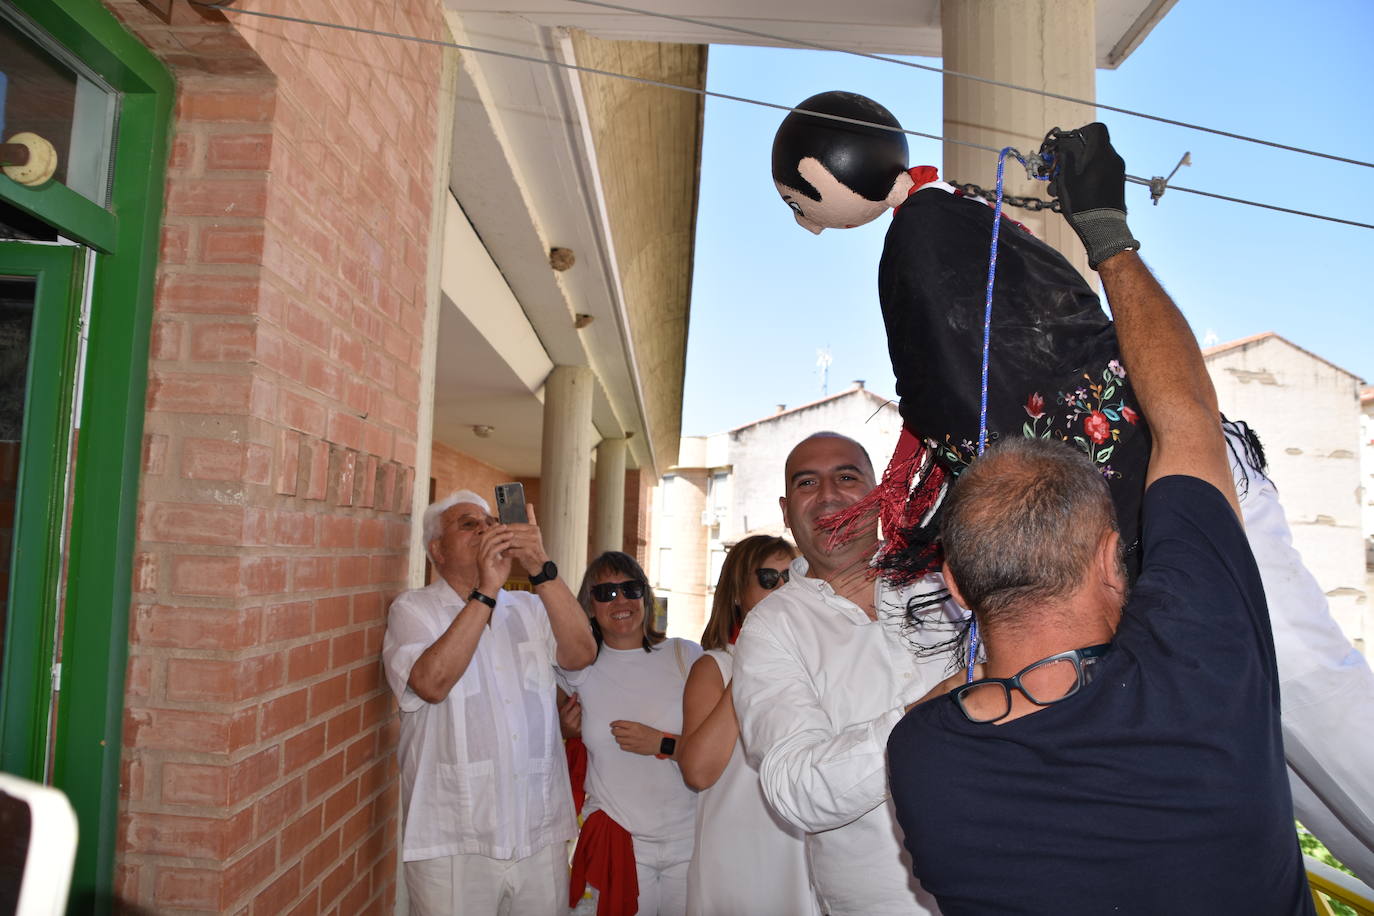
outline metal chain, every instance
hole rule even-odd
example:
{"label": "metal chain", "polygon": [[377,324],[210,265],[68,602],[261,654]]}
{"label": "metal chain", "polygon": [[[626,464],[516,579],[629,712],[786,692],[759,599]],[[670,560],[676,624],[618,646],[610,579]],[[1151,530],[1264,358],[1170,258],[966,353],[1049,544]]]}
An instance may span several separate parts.
{"label": "metal chain", "polygon": [[[1016,196],[1003,194],[1003,205],[1018,207],[1032,211],[1050,210],[1054,212],[1061,212],[1061,205],[1058,199],[1048,200],[1031,196]],[[977,196],[990,201],[995,199],[995,192],[991,192],[971,183],[952,183],[958,189],[967,195]]]}

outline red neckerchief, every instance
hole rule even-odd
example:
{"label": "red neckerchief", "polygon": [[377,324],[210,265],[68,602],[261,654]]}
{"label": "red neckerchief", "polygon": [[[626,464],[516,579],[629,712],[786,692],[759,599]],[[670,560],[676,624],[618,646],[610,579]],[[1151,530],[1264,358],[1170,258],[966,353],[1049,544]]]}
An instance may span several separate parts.
{"label": "red neckerchief", "polygon": [[741,631],[741,624],[737,622],[733,626],[728,640],[729,644],[734,645]]}

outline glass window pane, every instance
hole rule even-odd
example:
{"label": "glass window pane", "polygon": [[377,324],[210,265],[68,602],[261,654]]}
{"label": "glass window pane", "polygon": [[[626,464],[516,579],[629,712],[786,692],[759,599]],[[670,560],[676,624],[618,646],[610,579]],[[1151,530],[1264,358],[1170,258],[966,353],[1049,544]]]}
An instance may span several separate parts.
{"label": "glass window pane", "polygon": [[108,206],[108,180],[112,151],[112,141],[118,95],[83,72],[58,48],[47,47],[9,5],[0,0],[0,140],[8,141],[17,134],[27,132],[39,135],[54,147],[57,163],[53,179],[101,206]]}

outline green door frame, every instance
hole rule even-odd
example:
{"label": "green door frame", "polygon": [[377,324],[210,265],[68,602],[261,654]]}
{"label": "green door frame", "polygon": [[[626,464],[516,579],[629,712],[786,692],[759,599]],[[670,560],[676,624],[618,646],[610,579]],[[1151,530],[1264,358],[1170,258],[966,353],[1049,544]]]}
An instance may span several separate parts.
{"label": "green door frame", "polygon": [[96,250],[91,280],[92,308],[84,372],[80,452],[99,460],[77,460],[74,470],[72,515],[53,784],[67,794],[77,814],[80,834],[70,898],[71,912],[112,911],[128,625],[152,307],[174,92],[170,72],[96,0],[7,0],[121,94],[110,208],[102,212],[58,186],[28,190],[0,175],[0,197]]}
{"label": "green door frame", "polygon": [[43,783],[53,683],[52,670],[56,617],[54,601],[61,575],[61,536],[65,519],[66,476],[74,377],[83,247],[0,242],[0,275],[33,277],[36,282],[18,481],[21,487],[16,494],[10,589],[3,650],[4,681],[0,685],[0,769]]}

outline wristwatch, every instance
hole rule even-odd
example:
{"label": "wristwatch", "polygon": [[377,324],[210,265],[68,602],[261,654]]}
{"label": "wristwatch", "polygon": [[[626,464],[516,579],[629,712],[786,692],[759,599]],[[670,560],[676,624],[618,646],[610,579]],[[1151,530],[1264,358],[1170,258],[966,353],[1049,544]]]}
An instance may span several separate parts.
{"label": "wristwatch", "polygon": [[661,740],[658,756],[661,759],[671,757],[675,751],[677,740],[674,736],[665,734]]}
{"label": "wristwatch", "polygon": [[558,570],[556,565],[551,559],[544,563],[539,572],[531,576],[529,580],[532,587],[539,585],[557,578],[558,574]]}
{"label": "wristwatch", "polygon": [[483,593],[479,589],[474,588],[467,597],[468,601],[476,600],[486,605],[490,608],[494,610],[497,603],[495,599]]}

